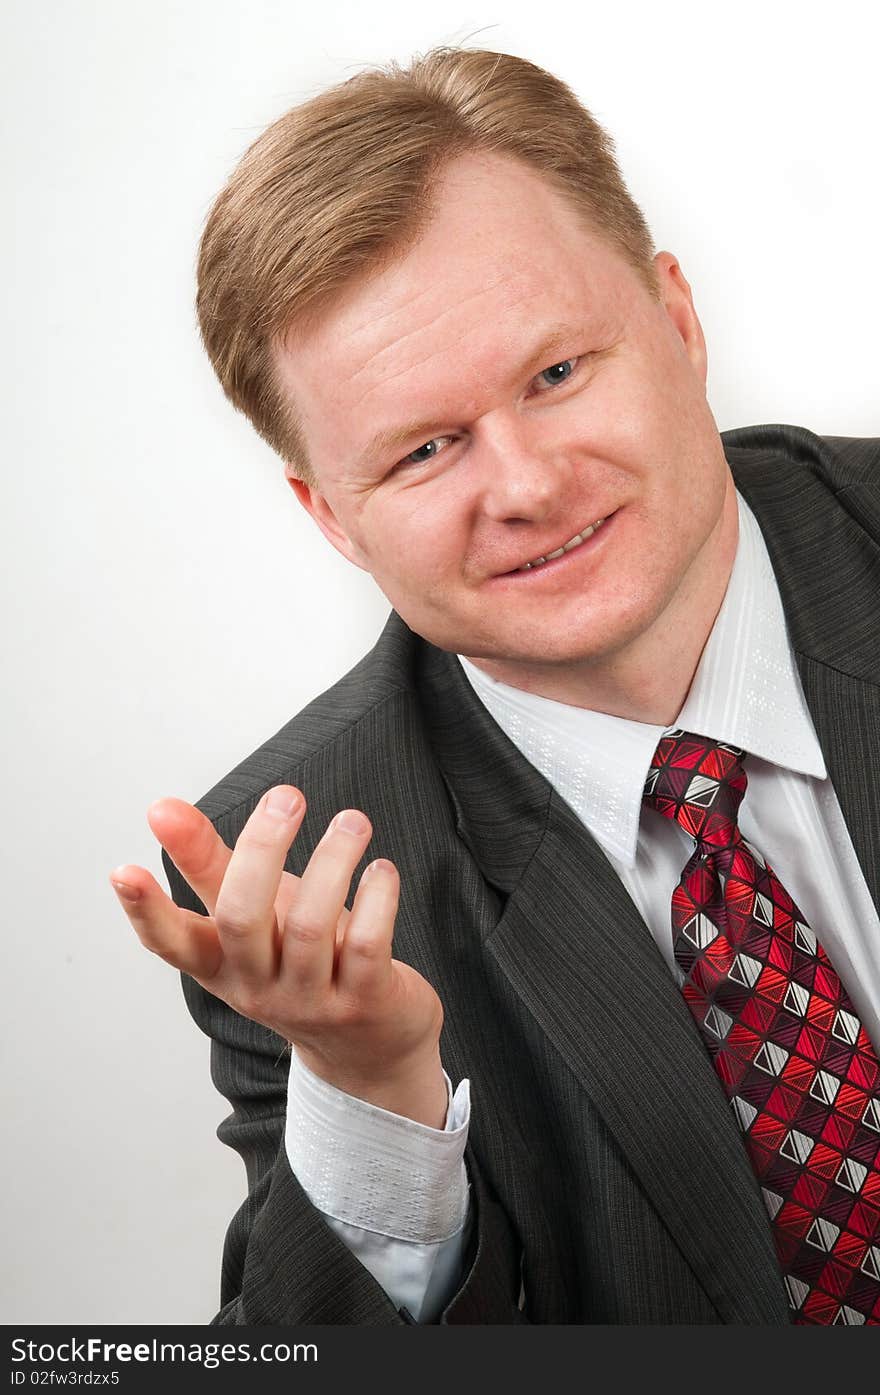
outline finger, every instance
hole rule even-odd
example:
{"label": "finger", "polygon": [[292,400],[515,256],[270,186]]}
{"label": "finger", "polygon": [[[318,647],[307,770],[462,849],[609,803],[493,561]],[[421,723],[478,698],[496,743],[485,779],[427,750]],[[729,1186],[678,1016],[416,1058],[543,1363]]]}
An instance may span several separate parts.
{"label": "finger", "polygon": [[282,949],[283,972],[289,976],[304,1009],[308,1006],[308,999],[326,991],[332,979],[338,922],[343,913],[354,870],[363,855],[372,833],[370,822],[359,810],[345,810],[335,817],[311,857],[287,912],[283,926]]}
{"label": "finger", "polygon": [[163,798],[152,803],[147,812],[147,819],[152,831],[184,878],[202,902],[210,915],[214,914],[218,895],[232,852],[219,836],[208,818],[191,804],[176,798]]}
{"label": "finger", "polygon": [[397,870],[390,861],[379,859],[366,868],[360,881],[346,929],[338,961],[337,984],[340,993],[351,999],[375,995],[387,990],[392,976],[392,945],[395,919],[399,902],[400,882]]}
{"label": "finger", "polygon": [[301,792],[293,786],[283,785],[271,788],[261,799],[242,830],[227,865],[215,907],[215,917],[228,975],[252,986],[265,983],[277,970],[279,951],[275,903],[286,858],[291,844],[302,823],[306,806]]}
{"label": "finger", "polygon": [[110,873],[110,879],[120,903],[142,944],[167,962],[205,983],[214,978],[222,965],[222,951],[213,920],[177,906],[165,893],[148,871],[138,866],[122,865]]}

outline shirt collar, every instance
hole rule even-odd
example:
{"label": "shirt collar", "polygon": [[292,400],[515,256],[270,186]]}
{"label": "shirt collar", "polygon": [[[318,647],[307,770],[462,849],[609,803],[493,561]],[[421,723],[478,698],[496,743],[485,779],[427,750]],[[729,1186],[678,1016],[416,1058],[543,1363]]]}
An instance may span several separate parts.
{"label": "shirt collar", "polygon": [[664,731],[681,728],[739,747],[770,762],[818,778],[827,777],[824,760],[802,690],[775,577],[757,519],[738,492],[739,532],[737,551],[725,595],[681,711],[671,728],[651,725],[559,703],[494,680],[461,655],[459,660],[478,697],[521,752],[537,767],[576,812],[606,852],[630,868],[635,863],[644,784],[657,743]]}

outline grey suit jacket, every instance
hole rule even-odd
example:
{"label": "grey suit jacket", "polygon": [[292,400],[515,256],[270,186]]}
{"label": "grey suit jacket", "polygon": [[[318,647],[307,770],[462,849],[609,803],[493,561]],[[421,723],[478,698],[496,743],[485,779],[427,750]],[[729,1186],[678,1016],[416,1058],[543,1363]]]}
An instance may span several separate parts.
{"label": "grey suit jacket", "polygon": [[[653,939],[602,851],[540,773],[523,758],[474,695],[455,658],[417,638],[393,612],[377,645],[353,670],[226,776],[198,803],[230,847],[265,789],[283,781],[303,788],[310,808],[287,865],[299,873],[332,816],[345,805],[364,808],[375,826],[368,857],[387,856],[401,869],[402,895],[394,951],[432,981],[446,1009],[441,1055],[452,1078],[471,1077],[474,1103],[467,1155],[478,1222],[462,1285],[442,1315],[442,1323],[788,1324],[788,1308],[760,1195],[735,1121],[690,1016]],[[774,565],[806,695],[829,771],[875,904],[880,893],[880,441],[819,438],[800,428],[765,426],[727,433],[723,442],[738,486],[757,516]],[[229,1227],[224,1256],[220,1324],[394,1324],[406,1320],[309,1202],[289,1167],[283,1143],[288,1058],[283,1041],[184,979],[193,1018],[212,1039],[212,1078],[233,1107],[218,1136],[241,1154],[247,1169],[249,1196]],[[171,891],[180,905],[204,909],[166,857]]]}

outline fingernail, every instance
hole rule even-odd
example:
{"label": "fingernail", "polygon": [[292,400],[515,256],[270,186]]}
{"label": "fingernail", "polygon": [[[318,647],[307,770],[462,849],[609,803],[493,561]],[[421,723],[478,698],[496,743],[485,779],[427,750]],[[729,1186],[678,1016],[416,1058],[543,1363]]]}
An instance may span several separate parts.
{"label": "fingernail", "polygon": [[355,810],[346,810],[337,815],[334,819],[331,826],[335,829],[339,829],[352,834],[363,835],[368,829],[368,822],[364,815]]}
{"label": "fingernail", "polygon": [[380,871],[384,872],[393,871],[393,866],[387,859],[377,859],[369,864],[365,869],[363,875],[364,878],[376,872]]}
{"label": "fingernail", "polygon": [[298,792],[293,793],[288,789],[279,787],[271,790],[267,796],[266,805],[266,810],[276,816],[287,818],[291,817],[297,809],[301,801],[301,797]]}
{"label": "fingernail", "polygon": [[141,890],[126,883],[112,879],[112,885],[122,899],[133,902],[139,900],[141,896]]}

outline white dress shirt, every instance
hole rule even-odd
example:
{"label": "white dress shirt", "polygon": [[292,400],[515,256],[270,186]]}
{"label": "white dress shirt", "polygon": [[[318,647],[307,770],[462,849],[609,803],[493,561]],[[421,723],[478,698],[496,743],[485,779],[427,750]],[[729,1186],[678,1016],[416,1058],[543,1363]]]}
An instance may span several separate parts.
{"label": "white dress shirt", "polygon": [[[739,494],[739,540],[728,587],[683,706],[672,727],[664,728],[557,703],[491,679],[466,659],[459,660],[475,692],[523,755],[544,774],[603,849],[653,935],[673,974],[670,898],[694,843],[678,824],[642,807],[642,792],[653,755],[663,731],[680,727],[745,749],[748,786],[738,817],[743,836],[766,856],[832,960],[872,1040],[880,1044],[880,920],[857,861],[803,695],[776,581],[758,522]],[[309,1073],[292,1053],[286,1139],[291,1168],[312,1200],[398,1306],[405,1306],[417,1321],[433,1321],[457,1288],[470,1225],[466,1171],[462,1160],[469,1118],[469,1081],[462,1081],[451,1102],[445,1130],[434,1130],[353,1099]]]}

